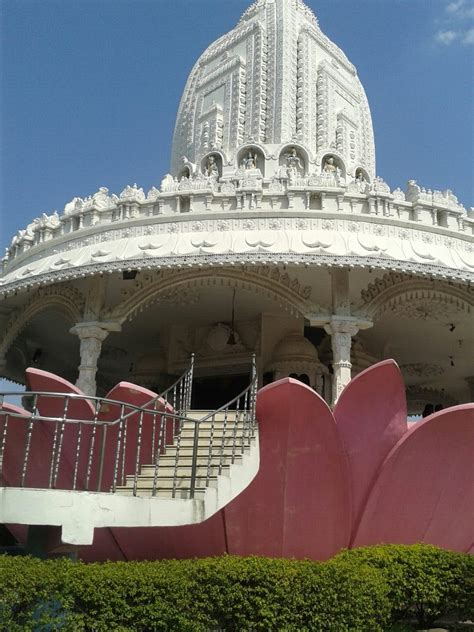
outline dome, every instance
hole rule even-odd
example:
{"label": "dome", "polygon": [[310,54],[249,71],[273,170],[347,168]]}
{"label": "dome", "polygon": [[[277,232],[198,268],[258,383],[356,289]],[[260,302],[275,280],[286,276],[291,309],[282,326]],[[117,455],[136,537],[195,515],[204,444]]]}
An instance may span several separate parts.
{"label": "dome", "polygon": [[297,360],[300,362],[319,363],[319,359],[317,351],[313,344],[301,334],[298,333],[294,333],[286,336],[276,346],[273,353],[273,359],[275,363],[278,363],[290,360]]}
{"label": "dome", "polygon": [[267,177],[278,169],[280,153],[296,147],[306,173],[317,172],[327,155],[331,155],[344,173],[355,175],[358,169],[371,179],[375,177],[375,154],[372,123],[368,102],[355,68],[340,49],[323,34],[313,13],[301,0],[259,0],[248,8],[235,28],[212,44],[198,60],[188,80],[178,112],[172,149],[172,174],[179,177],[190,163],[197,171],[206,170],[206,158],[214,152],[221,162],[218,166],[221,175],[230,177],[246,156],[245,147],[260,148],[267,165]]}

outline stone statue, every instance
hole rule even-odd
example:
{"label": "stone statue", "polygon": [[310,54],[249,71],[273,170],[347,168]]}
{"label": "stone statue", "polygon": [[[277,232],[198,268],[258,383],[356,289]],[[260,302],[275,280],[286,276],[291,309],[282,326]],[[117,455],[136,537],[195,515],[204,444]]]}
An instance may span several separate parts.
{"label": "stone statue", "polygon": [[71,202],[67,203],[64,208],[64,215],[71,215],[77,212],[80,212],[83,207],[84,203],[83,199],[78,197],[74,197]]}
{"label": "stone statue", "polygon": [[110,204],[110,199],[108,195],[109,191],[107,187],[100,187],[98,192],[95,193],[92,197],[93,205],[98,209],[104,209],[109,208]]}
{"label": "stone statue", "polygon": [[162,180],[161,185],[161,191],[164,192],[170,192],[174,190],[174,180],[172,175],[170,174],[166,174]]}
{"label": "stone statue", "polygon": [[205,175],[210,178],[216,181],[219,177],[219,171],[217,163],[215,157],[211,155],[211,156],[208,157],[207,163],[205,171]]}
{"label": "stone statue", "polygon": [[337,167],[335,163],[335,161],[333,157],[328,157],[325,161],[322,171],[327,174],[334,175],[334,177],[337,173]]}
{"label": "stone statue", "polygon": [[256,169],[257,167],[257,156],[256,154],[252,155],[251,151],[249,151],[248,156],[243,158],[242,163],[242,167],[247,170]]}
{"label": "stone statue", "polygon": [[357,170],[356,174],[355,183],[361,193],[365,193],[368,187],[368,183],[362,170]]}
{"label": "stone statue", "polygon": [[289,175],[294,177],[303,170],[303,166],[295,148],[294,148],[286,155],[286,159],[288,171]]}

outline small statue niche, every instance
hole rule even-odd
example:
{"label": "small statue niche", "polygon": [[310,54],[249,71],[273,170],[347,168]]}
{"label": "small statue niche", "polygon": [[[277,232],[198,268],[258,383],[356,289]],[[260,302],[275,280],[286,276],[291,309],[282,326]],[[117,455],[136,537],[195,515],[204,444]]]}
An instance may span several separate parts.
{"label": "small statue niche", "polygon": [[179,175],[181,180],[181,178],[186,178],[189,180],[195,176],[196,172],[196,165],[187,159],[186,155],[182,157],[183,167]]}
{"label": "small statue niche", "polygon": [[239,169],[247,176],[263,178],[265,168],[265,159],[262,153],[257,148],[250,147],[239,153],[238,162]]}
{"label": "small statue niche", "polygon": [[285,153],[281,155],[280,162],[280,171],[286,170],[286,175],[290,180],[294,180],[299,177],[303,176],[305,172],[305,163],[303,159],[296,148],[292,147]]}
{"label": "small statue niche", "polygon": [[357,168],[355,174],[355,183],[359,189],[361,193],[365,193],[369,187],[369,180],[366,172],[361,168]]}
{"label": "small statue niche", "polygon": [[219,180],[221,173],[221,157],[217,154],[211,154],[204,159],[203,164],[203,174],[210,180],[216,182]]}
{"label": "small statue niche", "polygon": [[345,170],[342,163],[339,159],[332,155],[328,155],[323,158],[322,164],[321,175],[327,181],[328,185],[338,185],[345,180]]}

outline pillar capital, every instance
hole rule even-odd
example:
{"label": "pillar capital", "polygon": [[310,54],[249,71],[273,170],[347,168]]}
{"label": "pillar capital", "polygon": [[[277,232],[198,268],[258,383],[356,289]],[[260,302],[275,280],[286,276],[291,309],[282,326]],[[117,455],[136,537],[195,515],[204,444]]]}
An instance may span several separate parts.
{"label": "pillar capital", "polygon": [[324,329],[331,337],[333,356],[333,404],[335,404],[345,386],[350,382],[352,365],[351,362],[351,352],[352,338],[362,329],[366,329],[371,327],[373,323],[368,320],[363,320],[357,317],[334,315],[329,322],[324,325]]}
{"label": "pillar capital", "polygon": [[327,333],[332,336],[335,334],[347,334],[353,337],[361,330],[369,328],[373,326],[373,321],[361,319],[357,317],[345,316],[336,316],[332,316],[329,321],[324,324],[324,328]]}
{"label": "pillar capital", "polygon": [[91,322],[85,322],[77,323],[70,331],[70,333],[77,335],[80,340],[92,338],[102,341],[108,336],[110,332],[117,332],[121,330],[121,325],[116,322],[100,322],[95,321]]}
{"label": "pillar capital", "polygon": [[112,322],[82,322],[75,325],[70,331],[70,333],[77,335],[80,340],[80,357],[79,376],[76,385],[87,395],[94,396],[96,392],[96,375],[103,341],[104,341],[111,331],[121,331],[120,323]]}

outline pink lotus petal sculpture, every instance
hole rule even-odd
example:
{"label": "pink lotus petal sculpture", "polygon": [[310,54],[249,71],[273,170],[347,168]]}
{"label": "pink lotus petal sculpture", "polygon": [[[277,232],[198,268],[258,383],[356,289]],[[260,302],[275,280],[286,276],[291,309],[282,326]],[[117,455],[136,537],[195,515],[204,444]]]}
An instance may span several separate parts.
{"label": "pink lotus petal sculpture", "polygon": [[[466,404],[439,412],[408,429],[404,384],[397,363],[389,360],[375,365],[358,375],[344,390],[333,412],[312,389],[289,377],[259,390],[257,402],[261,459],[259,472],[247,489],[223,510],[206,522],[195,526],[141,530],[113,529],[121,555],[129,559],[149,559],[219,555],[223,553],[321,559],[328,559],[343,548],[384,543],[429,543],[461,552],[472,551],[474,536],[474,404]],[[97,559],[97,552],[84,550],[86,559]]]}
{"label": "pink lotus petal sculpture", "polygon": [[182,527],[139,529],[116,528],[96,530],[94,544],[81,550],[84,560],[185,558],[229,554],[320,559],[328,559],[344,548],[385,543],[409,544],[423,542],[462,552],[474,552],[474,404],[466,404],[441,411],[408,428],[404,385],[399,368],[394,361],[388,360],[375,365],[358,375],[344,390],[333,412],[319,395],[299,381],[289,378],[274,383],[260,390],[257,398],[260,450],[260,468],[254,480],[234,501],[204,523]]}

